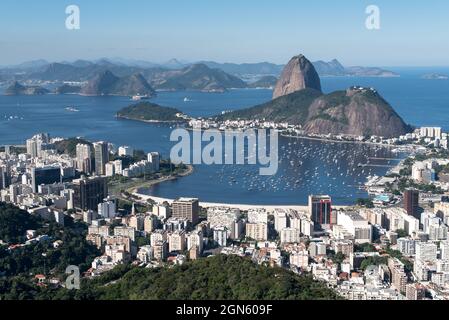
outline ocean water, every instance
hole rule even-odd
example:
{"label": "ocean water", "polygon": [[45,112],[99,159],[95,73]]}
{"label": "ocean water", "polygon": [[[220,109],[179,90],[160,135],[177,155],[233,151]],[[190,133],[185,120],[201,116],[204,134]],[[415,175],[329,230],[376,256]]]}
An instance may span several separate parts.
{"label": "ocean water", "polygon": [[[278,173],[273,176],[264,177],[258,175],[258,167],[251,165],[196,165],[193,175],[155,186],[145,192],[153,195],[170,198],[182,196],[195,196],[204,201],[249,204],[306,204],[309,193],[329,193],[337,205],[351,204],[357,198],[367,196],[364,191],[359,190],[359,185],[365,182],[368,175],[383,174],[403,156],[391,153],[390,149],[367,145],[334,143],[279,137],[280,163]],[[128,145],[148,151],[160,151],[163,157],[168,157],[171,148],[175,142],[170,142],[169,137],[173,127],[167,124],[149,124],[135,121],[116,119],[114,115],[119,109],[132,103],[128,97],[83,97],[74,95],[48,96],[0,96],[0,144],[23,144],[27,138],[38,132],[48,132],[53,136],[71,137],[81,136],[91,140],[105,140],[118,145]],[[449,80],[426,80],[419,78],[423,74],[431,72],[449,73],[449,70],[400,69],[401,78],[322,78],[322,85],[325,92],[344,89],[353,85],[374,86],[407,122],[414,125],[437,125],[449,130]],[[162,105],[175,107],[192,116],[210,116],[225,110],[233,110],[255,105],[270,100],[271,90],[244,89],[230,91],[224,94],[193,92],[162,92],[151,101]],[[75,106],[80,112],[68,112],[66,106]],[[186,96],[190,101],[184,102]],[[368,163],[366,167],[358,166]]]}

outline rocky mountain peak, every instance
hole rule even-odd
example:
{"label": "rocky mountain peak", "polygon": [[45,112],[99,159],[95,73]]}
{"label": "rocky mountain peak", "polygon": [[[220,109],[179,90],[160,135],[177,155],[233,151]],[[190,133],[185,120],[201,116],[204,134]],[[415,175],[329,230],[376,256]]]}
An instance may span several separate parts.
{"label": "rocky mountain peak", "polygon": [[273,99],[298,91],[309,88],[321,91],[321,86],[320,79],[313,65],[304,55],[300,54],[292,58],[284,68],[273,92]]}

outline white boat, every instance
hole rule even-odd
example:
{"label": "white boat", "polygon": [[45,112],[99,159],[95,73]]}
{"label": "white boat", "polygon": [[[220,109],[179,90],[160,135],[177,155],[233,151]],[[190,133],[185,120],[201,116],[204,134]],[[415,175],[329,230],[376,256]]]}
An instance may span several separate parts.
{"label": "white boat", "polygon": [[149,99],[150,98],[146,95],[134,95],[133,97],[132,95],[132,100],[135,101],[137,101]]}
{"label": "white boat", "polygon": [[64,109],[70,112],[79,112],[79,110],[73,107],[67,107]]}
{"label": "white boat", "polygon": [[188,102],[193,101],[187,97],[185,97],[183,101],[186,102]]}

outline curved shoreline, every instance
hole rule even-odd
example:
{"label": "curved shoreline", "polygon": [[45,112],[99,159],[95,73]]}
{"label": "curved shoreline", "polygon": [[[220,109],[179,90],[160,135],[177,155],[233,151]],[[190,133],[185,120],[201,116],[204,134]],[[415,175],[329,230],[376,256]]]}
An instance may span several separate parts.
{"label": "curved shoreline", "polygon": [[119,119],[123,119],[127,120],[143,122],[153,124],[161,123],[172,124],[180,124],[185,123],[185,120],[149,120],[133,118],[120,115],[117,115],[116,113],[115,118]]}
{"label": "curved shoreline", "polygon": [[363,141],[351,141],[341,140],[326,138],[315,137],[305,136],[297,136],[285,134],[281,133],[280,135],[283,137],[301,139],[308,140],[312,140],[325,142],[336,143],[359,144],[363,144],[380,146],[392,148],[396,148],[400,146],[371,142]]}
{"label": "curved shoreline", "polygon": [[[309,211],[308,205],[265,205],[243,204],[217,203],[201,201],[200,200],[199,205],[204,208],[213,207],[222,207],[237,208],[246,211],[250,209],[264,209],[268,211],[268,212],[272,212],[276,209],[280,208],[285,209],[291,209],[299,211]],[[132,194],[146,201],[150,199],[159,204],[166,202],[170,204],[174,201],[174,199],[158,197],[154,196],[147,195],[137,192],[133,192]],[[350,208],[356,205],[341,206],[335,205],[332,209],[345,209]]]}
{"label": "curved shoreline", "polygon": [[189,175],[193,173],[195,168],[191,165],[185,165],[187,166],[187,170],[186,171],[179,174],[175,175],[164,176],[158,179],[144,182],[139,186],[134,186],[125,191],[127,191],[133,194],[138,192],[139,189],[144,188],[150,188],[155,185],[168,181],[174,180],[178,178],[179,177],[184,177]]}

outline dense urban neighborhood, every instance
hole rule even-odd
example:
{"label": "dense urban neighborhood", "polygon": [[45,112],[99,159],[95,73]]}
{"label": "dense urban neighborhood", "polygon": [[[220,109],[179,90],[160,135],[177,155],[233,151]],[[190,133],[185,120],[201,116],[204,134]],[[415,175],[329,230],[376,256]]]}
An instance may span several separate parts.
{"label": "dense urban neighborhood", "polygon": [[[3,146],[0,153],[0,277],[5,289],[1,291],[1,298],[30,298],[34,292],[43,292],[50,298],[81,298],[86,286],[92,291],[98,284],[112,282],[119,287],[122,279],[137,281],[142,272],[150,272],[151,277],[162,277],[165,269],[184,270],[217,266],[217,262],[203,263],[203,259],[218,259],[223,264],[243,264],[256,278],[267,269],[280,270],[288,277],[311,290],[310,296],[301,295],[292,289],[297,298],[341,298],[353,300],[449,299],[449,249],[448,228],[449,206],[449,168],[447,136],[440,128],[420,128],[409,134],[393,139],[370,137],[319,137],[329,139],[343,139],[347,142],[379,143],[406,150],[409,154],[383,177],[369,177],[364,187],[371,197],[359,199],[353,206],[335,206],[330,195],[309,195],[307,206],[260,206],[206,203],[197,198],[162,199],[139,193],[139,186],[179,178],[192,169],[184,165],[175,165],[155,152],[146,153],[128,146],[116,147],[106,142],[91,142],[81,138],[53,138],[46,134],[38,134],[27,140],[25,146]],[[68,294],[66,268],[73,265],[79,269],[82,287]],[[261,294],[248,295],[234,292],[229,298],[268,298]],[[137,291],[133,293],[121,288],[117,294],[122,298],[145,293]],[[202,298],[218,298],[226,296],[203,292]],[[101,292],[103,298],[113,298],[112,292]],[[273,295],[278,300],[287,296]],[[261,269],[248,266],[247,261]],[[265,125],[275,130],[276,125]],[[311,138],[300,135],[298,139]]]}

